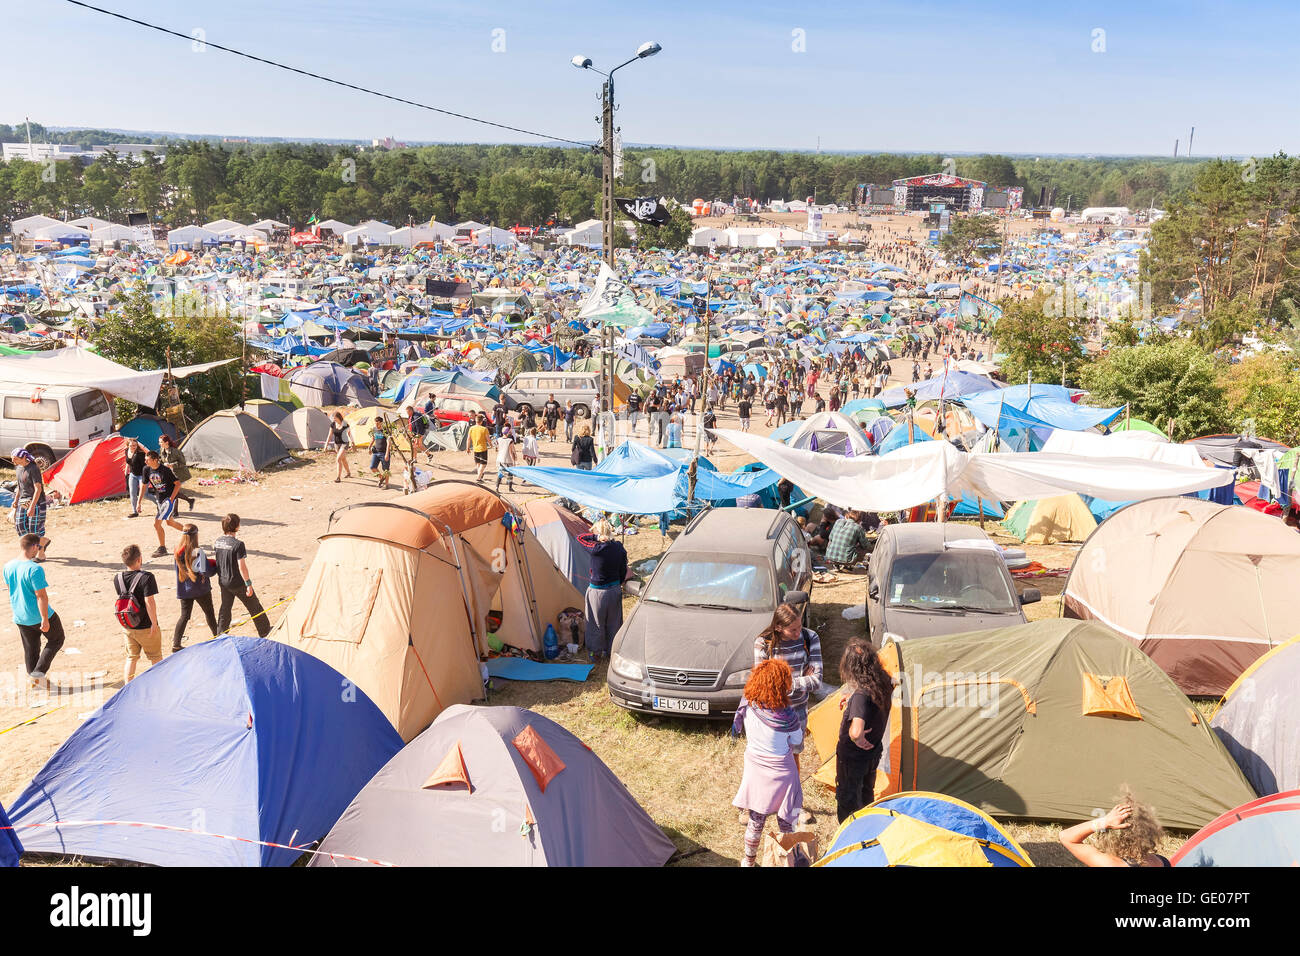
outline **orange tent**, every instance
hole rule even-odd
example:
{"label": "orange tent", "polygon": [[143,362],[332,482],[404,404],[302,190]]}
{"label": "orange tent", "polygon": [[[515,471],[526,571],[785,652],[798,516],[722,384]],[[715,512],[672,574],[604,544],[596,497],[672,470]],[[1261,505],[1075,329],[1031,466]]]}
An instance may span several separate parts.
{"label": "orange tent", "polygon": [[119,434],[110,436],[80,445],[44,472],[42,480],[49,493],[58,495],[69,505],[125,495],[127,491],[125,472],[125,440]]}

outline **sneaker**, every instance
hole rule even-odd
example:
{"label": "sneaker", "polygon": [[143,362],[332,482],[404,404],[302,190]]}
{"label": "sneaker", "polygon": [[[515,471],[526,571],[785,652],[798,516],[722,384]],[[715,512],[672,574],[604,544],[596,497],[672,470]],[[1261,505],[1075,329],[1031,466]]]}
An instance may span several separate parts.
{"label": "sneaker", "polygon": [[165,556],[169,553],[167,548],[164,546],[160,546],[152,552],[151,556],[156,558]]}

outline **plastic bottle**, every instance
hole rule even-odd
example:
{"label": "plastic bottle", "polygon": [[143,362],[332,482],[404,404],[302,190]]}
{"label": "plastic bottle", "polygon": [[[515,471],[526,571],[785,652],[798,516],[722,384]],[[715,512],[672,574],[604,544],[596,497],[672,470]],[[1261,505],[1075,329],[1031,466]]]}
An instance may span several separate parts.
{"label": "plastic bottle", "polygon": [[547,660],[554,659],[558,656],[559,643],[556,632],[552,624],[548,623],[544,636],[544,655]]}

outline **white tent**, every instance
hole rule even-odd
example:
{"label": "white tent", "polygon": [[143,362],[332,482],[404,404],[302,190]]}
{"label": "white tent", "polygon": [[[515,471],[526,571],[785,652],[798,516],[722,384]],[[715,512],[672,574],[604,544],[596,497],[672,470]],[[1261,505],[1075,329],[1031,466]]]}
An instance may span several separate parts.
{"label": "white tent", "polygon": [[375,220],[369,220],[343,233],[342,238],[347,245],[368,244],[388,244],[394,230],[392,226]]}
{"label": "white tent", "polygon": [[849,417],[838,411],[826,411],[811,415],[790,437],[786,443],[789,447],[826,454],[859,456],[872,454],[872,446],[863,429]]}
{"label": "white tent", "polygon": [[110,245],[115,242],[123,241],[132,242],[141,242],[148,229],[109,223],[94,229],[91,234],[91,241],[93,245],[101,246]]}
{"label": "white tent", "polygon": [[107,226],[112,225],[109,221],[91,216],[85,216],[68,221],[68,225],[75,226],[89,230],[93,233],[97,229]]}
{"label": "white tent", "polygon": [[263,219],[250,224],[249,228],[269,233],[277,229],[284,229],[288,228],[288,224],[272,219]]}
{"label": "white tent", "polygon": [[44,225],[34,228],[27,234],[29,238],[36,240],[67,241],[78,242],[89,241],[91,234],[89,230],[65,223],[59,223],[51,225]]}
{"label": "white tent", "polygon": [[455,234],[455,229],[440,223],[436,223],[434,228],[426,224],[421,225],[401,227],[392,232],[389,239],[389,243],[410,248],[421,242],[431,242],[448,239]]}
{"label": "white tent", "polygon": [[486,228],[487,224],[471,220],[456,224],[455,228],[457,231],[466,230],[472,232],[484,228]]}
{"label": "white tent", "polygon": [[204,228],[218,234],[222,234],[245,229],[244,224],[228,219],[220,219],[204,224]]}
{"label": "white tent", "polygon": [[189,225],[170,230],[167,235],[168,246],[175,247],[200,248],[205,240],[218,240],[218,234],[202,226],[194,225]]}
{"label": "white tent", "polygon": [[693,229],[690,240],[690,245],[705,248],[712,246],[722,247],[730,245],[729,237],[726,231],[714,227],[704,226]]}
{"label": "white tent", "polygon": [[355,228],[351,225],[335,219],[329,219],[315,224],[322,231],[327,230],[331,231],[335,236],[341,236],[346,232]]}
{"label": "white tent", "polygon": [[488,246],[513,246],[517,244],[517,240],[515,236],[510,230],[489,226],[474,232],[473,237],[474,244]]}
{"label": "white tent", "polygon": [[43,227],[64,225],[63,221],[43,215],[35,215],[12,221],[12,229],[13,235],[18,238],[26,238],[35,230]]}

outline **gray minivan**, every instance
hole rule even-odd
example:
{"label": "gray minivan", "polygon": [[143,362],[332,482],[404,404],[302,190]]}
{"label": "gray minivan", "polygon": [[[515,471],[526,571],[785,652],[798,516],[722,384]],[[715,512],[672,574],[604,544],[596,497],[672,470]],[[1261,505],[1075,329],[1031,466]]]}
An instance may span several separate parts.
{"label": "gray minivan", "polygon": [[506,407],[519,410],[522,415],[530,408],[539,414],[552,394],[563,409],[566,401],[573,401],[575,419],[589,418],[598,406],[599,397],[600,374],[595,372],[541,371],[520,373],[502,392]]}
{"label": "gray minivan", "polygon": [[867,613],[870,638],[878,648],[888,640],[903,640],[994,628],[1026,622],[1022,606],[1042,600],[1039,590],[1027,587],[1019,596],[1001,553],[996,544],[979,528],[947,522],[943,523],[903,523],[883,527],[869,559]]}
{"label": "gray minivan", "polygon": [[812,556],[800,527],[788,513],[771,509],[722,507],[711,509],[694,518],[666,551],[646,583],[628,582],[626,590],[640,599],[613,640],[607,682],[613,703],[632,711],[702,718],[724,718],[735,714],[754,661],[754,641],[770,623],[778,603],[806,604],[811,583]]}

